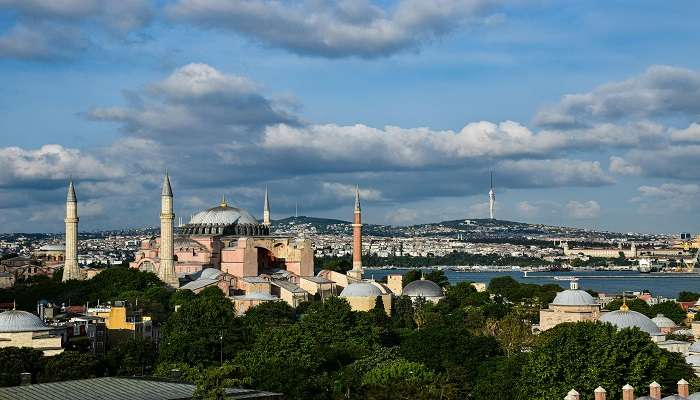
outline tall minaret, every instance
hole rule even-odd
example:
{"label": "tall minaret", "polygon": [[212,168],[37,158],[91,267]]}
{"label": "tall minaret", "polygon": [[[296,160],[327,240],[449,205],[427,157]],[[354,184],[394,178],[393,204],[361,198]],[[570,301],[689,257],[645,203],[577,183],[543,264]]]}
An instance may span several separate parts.
{"label": "tall minaret", "polygon": [[491,181],[489,193],[489,207],[490,219],[494,219],[495,196],[495,194],[493,180],[493,171],[491,171]]}
{"label": "tall minaret", "polygon": [[266,186],[265,191],[264,201],[263,220],[263,225],[268,227],[271,225],[270,218],[270,209],[269,205],[268,190]]}
{"label": "tall minaret", "polygon": [[161,198],[161,209],[160,220],[161,224],[160,231],[160,248],[159,252],[160,264],[158,275],[161,280],[170,286],[175,288],[179,287],[179,282],[175,271],[174,254],[173,248],[174,246],[174,239],[173,224],[174,220],[173,205],[173,195],[167,171],[163,183]]}
{"label": "tall minaret", "polygon": [[359,186],[356,186],[355,195],[354,218],[352,226],[353,228],[353,249],[352,256],[353,254],[352,270],[346,274],[350,277],[361,281],[363,272],[362,267],[362,233],[361,210],[360,201]]}
{"label": "tall minaret", "polygon": [[70,178],[67,195],[65,223],[65,247],[64,268],[62,281],[75,280],[81,280],[84,279],[78,266],[77,245],[78,224],[79,220],[77,212],[77,199],[72,178]]}

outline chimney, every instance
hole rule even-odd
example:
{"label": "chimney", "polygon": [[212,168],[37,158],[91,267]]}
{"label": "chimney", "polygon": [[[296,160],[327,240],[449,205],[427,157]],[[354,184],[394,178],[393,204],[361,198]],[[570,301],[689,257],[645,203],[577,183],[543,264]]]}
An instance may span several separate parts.
{"label": "chimney", "polygon": [[634,400],[634,389],[631,385],[627,384],[622,388],[622,400]]}
{"label": "chimney", "polygon": [[661,388],[660,384],[655,381],[649,385],[649,397],[656,400],[660,400],[661,398]]}
{"label": "chimney", "polygon": [[576,390],[573,389],[568,392],[567,397],[568,400],[578,400],[580,399],[580,395],[579,394]]}
{"label": "chimney", "polygon": [[597,400],[606,400],[606,393],[605,389],[599,386],[599,387],[594,390],[594,399]]}
{"label": "chimney", "polygon": [[20,373],[20,385],[22,386],[31,385],[32,381],[32,377],[31,373],[27,372],[22,372],[24,373]]}
{"label": "chimney", "polygon": [[678,387],[678,395],[682,397],[688,397],[689,395],[689,386],[688,382],[683,379],[682,379],[677,383]]}

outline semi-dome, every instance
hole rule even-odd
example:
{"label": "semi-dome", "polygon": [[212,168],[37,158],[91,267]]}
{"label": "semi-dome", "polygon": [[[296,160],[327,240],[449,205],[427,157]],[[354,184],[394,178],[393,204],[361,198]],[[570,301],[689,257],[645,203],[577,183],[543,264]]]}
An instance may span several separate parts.
{"label": "semi-dome", "polygon": [[602,322],[610,323],[620,329],[629,328],[633,328],[635,327],[651,335],[660,335],[661,333],[659,328],[651,319],[640,313],[635,311],[629,310],[625,304],[620,310],[605,313],[598,319]]}
{"label": "semi-dome", "polygon": [[19,310],[11,310],[0,313],[0,332],[4,333],[13,332],[24,332],[49,330],[49,329],[38,316],[28,312]]}
{"label": "semi-dome", "polygon": [[190,249],[188,248],[195,249],[207,249],[203,245],[196,241],[187,237],[176,237],[173,243],[173,247],[177,249]]}
{"label": "semi-dome", "polygon": [[224,273],[220,270],[215,268],[207,268],[203,270],[202,270],[198,278],[196,279],[218,279],[219,276],[223,274]]}
{"label": "semi-dome", "polygon": [[349,285],[341,292],[340,297],[374,297],[381,296],[382,294],[381,290],[375,286],[369,283],[365,282],[357,282]]}
{"label": "semi-dome", "polygon": [[659,328],[674,328],[677,326],[674,321],[667,317],[666,317],[662,314],[657,314],[657,316],[651,319]]}
{"label": "semi-dome", "polygon": [[568,289],[557,293],[552,303],[552,304],[556,305],[569,306],[581,306],[598,305],[597,301],[587,292],[583,290],[577,289]]}
{"label": "semi-dome", "polygon": [[65,251],[65,245],[61,244],[48,244],[41,246],[38,251]]}
{"label": "semi-dome", "polygon": [[443,292],[439,285],[437,285],[434,281],[422,279],[411,282],[404,287],[402,294],[411,297],[420,297],[427,298],[440,297],[444,297]]}

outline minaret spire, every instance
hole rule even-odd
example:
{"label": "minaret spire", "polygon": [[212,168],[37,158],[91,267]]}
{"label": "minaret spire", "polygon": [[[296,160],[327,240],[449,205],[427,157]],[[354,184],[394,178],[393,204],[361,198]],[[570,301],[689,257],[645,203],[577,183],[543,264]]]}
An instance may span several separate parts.
{"label": "minaret spire", "polygon": [[353,230],[353,257],[352,270],[348,271],[347,275],[352,278],[357,280],[361,280],[363,271],[362,264],[362,226],[361,211],[359,185],[355,187],[355,196],[354,217],[352,226]]}
{"label": "minaret spire", "polygon": [[175,271],[174,252],[174,232],[173,225],[175,216],[173,212],[173,195],[168,174],[166,172],[163,183],[161,195],[161,207],[160,220],[161,224],[160,229],[161,230],[159,256],[160,260],[158,275],[161,280],[170,286],[175,288],[179,287],[179,282]]}
{"label": "minaret spire", "polygon": [[77,198],[73,181],[71,176],[69,180],[67,194],[65,222],[65,245],[63,281],[74,280],[82,280],[83,278],[78,265],[78,236],[78,224],[79,220],[77,212]]}
{"label": "minaret spire", "polygon": [[269,204],[268,189],[266,185],[264,199],[263,221],[263,225],[268,227],[271,225],[270,216],[270,208]]}

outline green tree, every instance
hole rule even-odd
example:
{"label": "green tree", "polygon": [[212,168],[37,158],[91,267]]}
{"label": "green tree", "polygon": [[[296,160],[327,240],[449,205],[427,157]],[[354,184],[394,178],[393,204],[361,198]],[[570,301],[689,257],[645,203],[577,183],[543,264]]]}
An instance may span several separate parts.
{"label": "green tree", "polygon": [[285,302],[281,301],[276,301],[272,302],[264,302],[256,306],[249,309],[241,319],[245,331],[247,343],[251,343],[260,332],[275,327],[292,325],[296,320],[296,314],[295,310]]}
{"label": "green tree", "polygon": [[364,393],[364,398],[372,400],[417,399],[433,399],[440,398],[440,389],[438,385],[438,375],[422,364],[401,359],[397,359],[384,362],[376,366],[366,373],[362,380],[362,389]]}
{"label": "green tree", "polygon": [[620,398],[620,387],[628,383],[634,387],[642,387],[653,381],[660,382],[665,391],[672,391],[677,380],[693,375],[692,369],[686,365],[682,356],[659,348],[651,339],[649,335],[637,329],[625,329],[618,331],[613,325],[594,322],[564,323],[541,334],[531,352],[528,360],[523,369],[523,374],[519,387],[527,391],[527,399],[544,400],[563,398],[570,389],[574,388],[581,393],[592,393],[596,387],[601,386],[608,390],[609,398]]}
{"label": "green tree", "polygon": [[35,379],[41,367],[42,352],[31,348],[23,347],[21,348],[13,347],[0,348],[0,386],[15,386],[20,384],[20,373],[30,372]]}
{"label": "green tree", "polygon": [[227,362],[220,366],[213,366],[202,370],[197,373],[195,380],[196,388],[192,399],[205,400],[223,400],[227,398],[226,393],[226,388],[232,388],[250,384],[250,379],[246,377],[244,371],[238,366]]}
{"label": "green tree", "polygon": [[697,301],[700,297],[700,293],[687,291],[681,291],[678,296],[678,301],[683,302],[693,302]]}
{"label": "green tree", "polygon": [[115,346],[107,352],[105,359],[109,367],[110,373],[121,376],[141,376],[150,375],[155,366],[158,354],[155,344],[151,340],[140,338],[131,338]]}
{"label": "green tree", "polygon": [[533,337],[530,324],[526,323],[517,313],[510,313],[496,323],[495,337],[501,347],[509,358],[510,357],[530,347],[533,341]]}
{"label": "green tree", "polygon": [[[630,310],[639,312],[651,318],[655,316],[652,311],[650,306],[643,300],[636,298],[631,300],[625,300],[625,304],[629,307]],[[613,311],[619,310],[623,304],[623,300],[617,299],[610,302],[605,305],[605,309]]]}
{"label": "green tree", "polygon": [[191,365],[207,365],[234,357],[237,352],[241,347],[241,332],[240,321],[236,318],[232,303],[221,291],[218,287],[211,287],[205,289],[192,300],[181,305],[178,311],[174,313],[163,327],[162,334],[160,360],[164,362],[185,362]]}
{"label": "green tree", "polygon": [[40,375],[40,382],[50,382],[91,378],[103,375],[103,370],[101,362],[91,353],[85,353],[69,351],[65,351],[57,355],[46,357],[42,360],[42,371]]}

